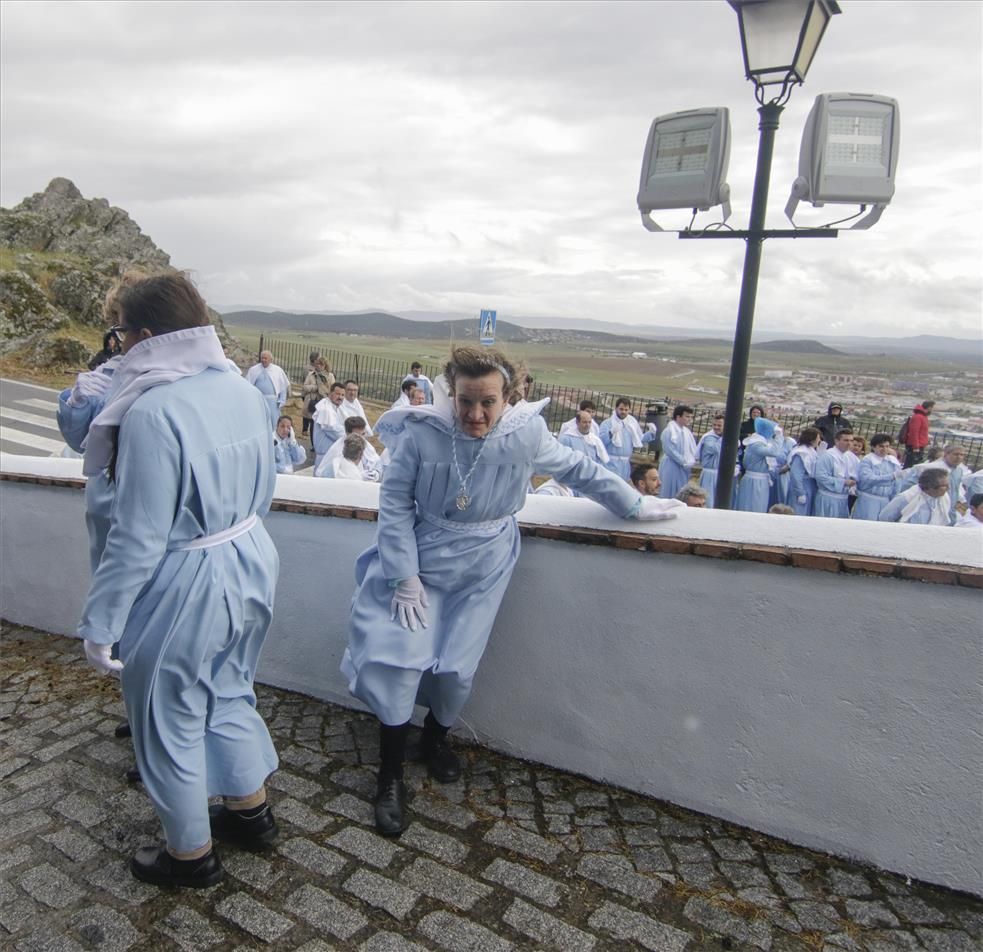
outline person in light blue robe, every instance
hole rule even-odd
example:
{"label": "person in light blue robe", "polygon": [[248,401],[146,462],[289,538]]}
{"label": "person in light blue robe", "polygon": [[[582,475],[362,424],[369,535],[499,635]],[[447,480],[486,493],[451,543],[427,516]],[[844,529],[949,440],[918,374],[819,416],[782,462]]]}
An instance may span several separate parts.
{"label": "person in light blue robe", "polygon": [[783,452],[775,458],[775,467],[773,471],[773,482],[770,499],[770,505],[778,503],[785,504],[787,499],[790,482],[790,474],[789,456],[797,444],[795,439],[786,436],[782,440]]}
{"label": "person in light blue robe", "polygon": [[927,468],[919,474],[917,484],[899,493],[882,508],[878,521],[912,524],[950,526],[956,521],[950,515],[947,474],[938,468]]}
{"label": "person in light blue robe", "polygon": [[329,396],[319,401],[315,408],[312,427],[312,441],[315,454],[314,466],[316,470],[332,446],[339,440],[343,440],[346,434],[345,427],[345,418],[340,409],[344,396],[344,385],[337,382],[330,387]]}
{"label": "person in light blue robe", "polygon": [[725,417],[724,413],[719,413],[714,416],[711,425],[712,429],[703,434],[697,445],[697,457],[701,470],[698,484],[707,492],[707,508],[712,508],[714,504]]}
{"label": "person in light blue robe", "polygon": [[260,362],[249,368],[246,374],[246,380],[260,391],[265,400],[270,423],[269,430],[275,430],[276,423],[290,395],[290,380],[280,366],[274,364],[271,351],[263,351],[260,356]]}
{"label": "person in light blue robe", "polygon": [[950,501],[951,515],[953,521],[957,516],[956,504],[966,499],[963,484],[971,475],[968,468],[964,463],[966,451],[963,446],[956,444],[949,444],[944,447],[942,458],[936,460],[919,464],[904,471],[904,475],[899,488],[903,491],[915,485],[921,472],[929,468],[938,468],[947,472],[949,483],[948,493]]}
{"label": "person in light blue robe", "polygon": [[630,401],[625,397],[619,397],[616,402],[614,414],[600,425],[598,434],[609,457],[608,468],[626,480],[630,480],[631,466],[631,459],[634,452],[658,438],[653,428],[643,433],[637,420],[630,413]]}
{"label": "person in light blue robe", "polygon": [[849,518],[849,491],[857,482],[849,475],[853,457],[851,451],[853,433],[849,430],[842,430],[835,436],[835,445],[819,455],[816,464],[815,478],[817,485],[817,492],[814,504],[814,516],[830,518]]}
{"label": "person in light blue robe", "polygon": [[696,462],[697,454],[696,442],[691,429],[694,413],[692,407],[679,403],[673,410],[673,418],[664,429],[660,437],[662,454],[659,465],[659,472],[661,481],[660,498],[673,500],[690,479],[691,471]]}
{"label": "person in light blue robe", "polygon": [[754,421],[755,433],[743,440],[744,451],[743,456],[744,472],[738,485],[736,508],[743,511],[764,513],[768,512],[775,459],[784,453],[784,439],[775,423],[764,417],[757,417]]}
{"label": "person in light blue robe", "polygon": [[[61,392],[56,417],[59,428],[66,443],[80,455],[92,421],[102,409],[116,369],[122,360],[122,355],[116,355],[92,371],[79,374],[76,385]],[[102,471],[87,478],[85,489],[86,512],[85,518],[89,542],[90,569],[94,573],[102,554],[109,529],[110,517],[114,493],[113,486],[106,472]]]}
{"label": "person in light blue robe", "polygon": [[[221,795],[234,804],[265,805],[265,780],[278,764],[267,728],[255,708],[253,677],[272,613],[279,558],[261,520],[269,508],[276,479],[265,400],[226,362],[203,302],[182,274],[145,278],[124,288],[117,303],[128,326],[123,342],[125,356],[103,409],[90,427],[84,466],[87,475],[108,466],[115,488],[109,533],[77,628],[91,662],[101,670],[113,670],[107,647],[118,640],[123,690],[141,777],[164,828],[167,850],[141,849],[130,863],[135,877],[159,884],[212,886],[223,874],[212,848],[208,798]],[[199,306],[191,315],[157,298],[156,287],[175,281],[195,296]]]}
{"label": "person in light blue robe", "polygon": [[395,837],[403,831],[405,799],[402,770],[406,732],[415,703],[429,708],[420,750],[432,777],[447,783],[460,777],[460,765],[444,740],[470,695],[473,679],[519,554],[520,536],[514,514],[525,504],[528,483],[533,473],[549,474],[564,485],[577,489],[624,518],[671,518],[682,504],[642,498],[629,484],[587,456],[552,438],[540,413],[547,401],[506,406],[521,382],[514,367],[501,352],[486,348],[456,347],[445,371],[452,396],[432,406],[392,409],[379,419],[375,432],[392,454],[381,485],[377,541],[357,559],[348,646],[340,666],[353,695],[367,705],[380,721],[380,765],[375,803],[377,831]]}
{"label": "person in light blue robe", "polygon": [[276,431],[273,436],[275,466],[277,474],[292,474],[295,467],[305,463],[307,456],[306,451],[297,441],[293,431],[291,417],[284,415],[278,419]]}
{"label": "person in light blue robe", "polygon": [[903,476],[901,465],[893,451],[891,435],[884,433],[877,433],[871,439],[871,452],[865,455],[859,465],[857,483],[857,502],[852,512],[852,518],[873,521],[878,521],[882,510],[897,492]]}
{"label": "person in light blue robe", "polygon": [[822,438],[820,431],[816,427],[806,427],[800,432],[796,446],[789,453],[788,461],[789,469],[789,483],[786,504],[792,507],[795,515],[812,516],[817,486],[815,478],[815,469],[818,458],[817,450]]}
{"label": "person in light blue robe", "polygon": [[[611,461],[602,439],[592,431],[593,421],[592,415],[588,411],[582,410],[577,413],[575,420],[577,429],[573,431],[562,432],[557,439],[560,445],[579,453],[599,465],[608,466]],[[580,495],[575,489],[574,495]]]}

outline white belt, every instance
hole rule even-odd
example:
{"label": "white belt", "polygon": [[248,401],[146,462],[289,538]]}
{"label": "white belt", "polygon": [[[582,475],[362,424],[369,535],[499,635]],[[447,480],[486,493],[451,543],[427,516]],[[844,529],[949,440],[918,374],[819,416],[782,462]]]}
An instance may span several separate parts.
{"label": "white belt", "polygon": [[771,482],[771,475],[767,473],[763,473],[747,471],[744,474],[744,478],[748,478],[762,480],[767,480]]}
{"label": "white belt", "polygon": [[832,498],[839,499],[843,499],[847,498],[848,494],[847,492],[839,493],[827,490],[823,488],[818,488],[818,493]]}
{"label": "white belt", "polygon": [[254,513],[245,519],[225,530],[209,535],[199,537],[188,542],[172,546],[171,551],[185,551],[203,549],[217,546],[233,540],[251,531],[259,521],[258,515]]}
{"label": "white belt", "polygon": [[495,520],[468,522],[448,520],[436,515],[418,508],[417,513],[422,520],[435,526],[451,532],[463,534],[472,534],[491,537],[498,534],[514,518],[510,516]]}
{"label": "white belt", "polygon": [[886,503],[886,502],[890,501],[891,497],[886,495],[882,495],[865,491],[858,490],[858,495],[860,496],[879,500]]}

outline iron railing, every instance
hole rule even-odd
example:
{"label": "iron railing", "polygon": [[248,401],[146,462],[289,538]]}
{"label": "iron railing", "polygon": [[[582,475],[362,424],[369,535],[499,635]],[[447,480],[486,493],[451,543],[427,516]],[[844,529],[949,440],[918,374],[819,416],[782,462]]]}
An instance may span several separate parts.
{"label": "iron railing", "polygon": [[[630,401],[630,412],[643,422],[654,421],[657,405],[670,409],[677,402],[667,396],[662,398],[600,391],[584,388],[535,383],[529,396],[532,401],[550,398],[543,414],[550,431],[556,433],[564,421],[573,417],[582,401],[591,400],[597,408],[596,417],[598,424],[612,414],[617,400],[623,396]],[[400,386],[410,370],[405,361],[332,349],[321,349],[317,351],[328,362],[331,371],[340,382],[350,379],[358,381],[361,398],[388,403],[395,401],[400,394]],[[258,350],[269,350],[293,383],[301,385],[310,369],[311,343],[272,338],[261,335]],[[979,469],[983,458],[983,436],[936,431],[930,434],[933,444],[952,442],[965,446],[967,452],[966,464],[973,470]],[[885,432],[896,438],[906,416],[889,419],[849,416],[853,431],[868,440],[876,433]],[[816,417],[799,414],[771,412],[769,416],[782,427],[786,435],[794,437],[805,427],[813,425]],[[706,405],[692,404],[694,409],[693,433],[698,437],[711,428],[713,417],[721,408]],[[432,381],[442,372],[442,366],[422,362],[424,372]],[[658,444],[649,444],[654,450]]]}

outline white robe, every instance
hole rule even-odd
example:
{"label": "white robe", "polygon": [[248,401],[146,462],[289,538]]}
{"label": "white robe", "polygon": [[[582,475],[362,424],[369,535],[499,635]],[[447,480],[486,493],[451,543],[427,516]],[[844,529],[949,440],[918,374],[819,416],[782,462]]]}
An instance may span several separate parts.
{"label": "white robe", "polygon": [[364,409],[357,397],[354,401],[343,400],[338,409],[343,420],[356,416],[360,417],[366,421],[366,436],[372,436],[373,432]]}

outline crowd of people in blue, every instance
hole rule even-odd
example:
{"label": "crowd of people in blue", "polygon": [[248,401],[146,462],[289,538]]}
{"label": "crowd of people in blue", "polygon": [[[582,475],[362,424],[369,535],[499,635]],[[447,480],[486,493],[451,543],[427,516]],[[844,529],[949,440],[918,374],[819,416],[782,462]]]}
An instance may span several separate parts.
{"label": "crowd of people in blue", "polygon": [[[925,461],[921,447],[901,446],[892,434],[876,432],[868,442],[853,430],[839,403],[833,402],[824,415],[792,437],[766,415],[764,406],[753,405],[741,428],[741,442],[731,508],[751,512],[967,527],[978,527],[983,513],[972,499],[983,491],[983,471],[972,473],[964,463],[965,449],[957,444],[942,446]],[[724,421],[723,412],[713,418],[710,429],[697,440],[692,431],[694,408],[679,403],[661,433],[650,423],[644,428],[630,412],[631,401],[625,396],[616,401],[613,413],[599,425],[594,418],[597,408],[591,400],[583,400],[576,415],[561,426],[557,438],[560,444],[581,453],[633,484],[633,457],[652,443],[659,449],[659,498],[684,500],[691,507],[711,508],[715,495]],[[329,383],[326,395],[311,404],[314,475],[380,481],[389,458],[385,452],[380,456],[365,438],[373,434],[358,396],[358,382]],[[276,382],[287,377],[266,351],[251,372],[271,406],[271,414],[279,413],[290,391]],[[392,407],[434,404],[434,385],[415,362],[402,382],[400,395]],[[292,434],[277,434],[277,472],[289,473],[306,457]],[[552,479],[530,483],[529,491],[541,495],[576,496],[577,490]],[[314,398],[314,365],[323,359],[312,353],[312,368],[303,391]],[[916,408],[915,416],[929,412],[935,403],[927,400]],[[946,493],[940,492],[941,481],[926,470],[945,473]],[[347,463],[329,462],[341,456]]]}
{"label": "crowd of people in blue", "polygon": [[[225,357],[202,298],[185,274],[126,275],[107,299],[106,314],[120,348],[59,396],[58,423],[69,446],[83,454],[92,579],[77,633],[88,661],[100,672],[120,677],[127,717],[116,736],[132,736],[137,765],[127,776],[143,784],[161,822],[165,844],[141,848],[131,859],[130,872],[144,882],[202,888],[216,884],[225,873],[214,843],[251,850],[267,849],[279,835],[265,783],[279,763],[268,729],[256,708],[253,678],[274,611],[279,558],[264,523],[278,475],[307,461],[284,409],[290,387],[268,353],[244,375]],[[692,410],[680,405],[662,434],[633,420],[625,400],[599,428],[586,406],[553,437],[541,414],[547,401],[528,400],[529,376],[499,349],[457,345],[434,382],[413,366],[395,404],[370,427],[354,381],[335,382],[324,362],[313,362],[304,415],[321,477],[380,480],[377,539],[353,564],[351,612],[341,670],[351,690],[378,718],[380,757],[374,802],[376,831],[398,837],[409,823],[403,762],[414,755],[437,783],[455,782],[463,768],[447,737],[465,703],[520,552],[516,515],[531,492],[587,496],[626,521],[667,521],[711,498],[722,420],[697,443],[690,429]],[[934,522],[937,508],[948,518],[964,485],[972,490],[955,448],[947,448],[940,465],[903,475],[886,442],[874,437],[873,452],[853,464],[845,426],[824,451],[818,429],[808,428],[792,442],[761,411],[745,439],[738,504],[763,512],[776,492],[807,514],[847,516],[855,487],[854,519],[895,512],[899,521]],[[633,453],[658,439],[663,455],[659,466],[633,460]],[[417,743],[410,747],[411,718],[417,705],[427,710]],[[970,512],[980,520],[983,496],[971,496]],[[924,519],[922,496],[939,501]],[[376,436],[385,451],[379,455],[366,437]]]}

